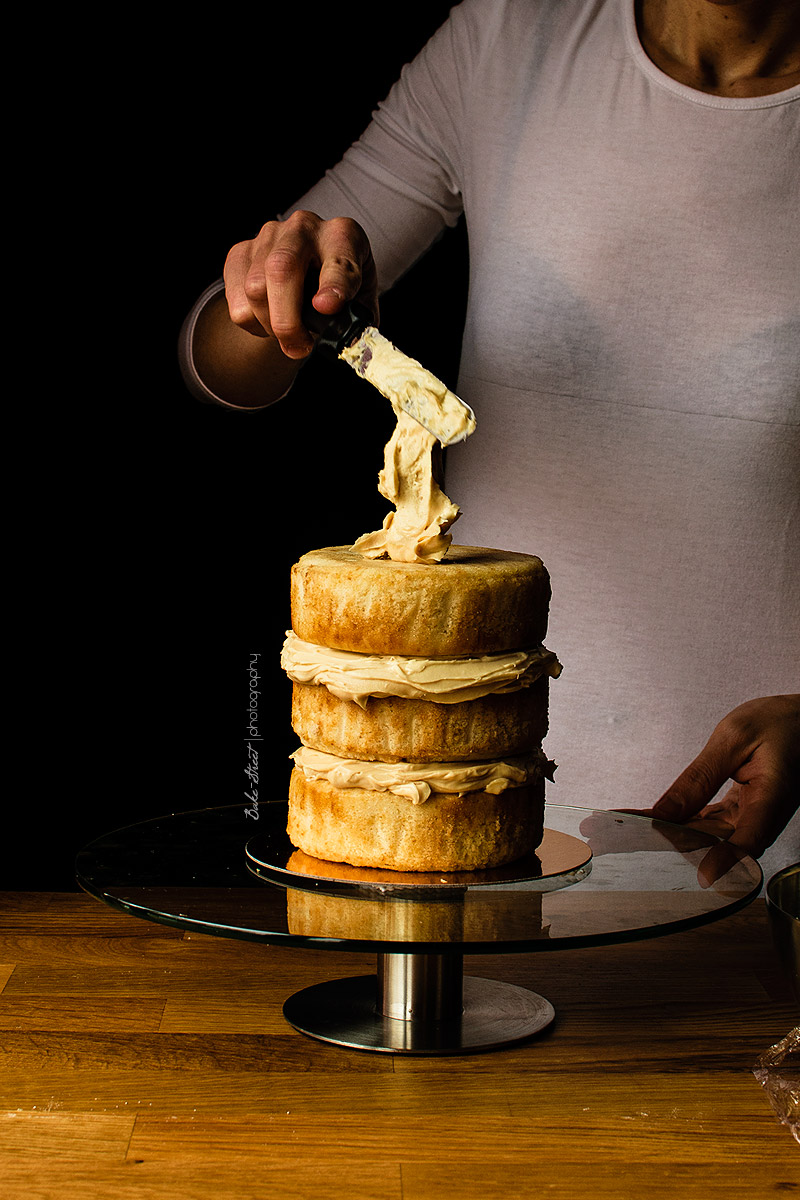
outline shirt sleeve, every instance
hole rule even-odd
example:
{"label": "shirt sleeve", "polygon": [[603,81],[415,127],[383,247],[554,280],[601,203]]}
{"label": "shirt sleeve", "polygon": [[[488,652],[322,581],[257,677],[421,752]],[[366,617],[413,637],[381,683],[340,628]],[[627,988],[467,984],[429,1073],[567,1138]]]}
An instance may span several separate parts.
{"label": "shirt sleeve", "polygon": [[224,288],[224,281],[221,278],[207,288],[198,298],[183,322],[178,341],[178,361],[184,383],[191,394],[200,402],[232,407],[208,388],[199,375],[195,364],[193,350],[195,328],[199,318],[205,308]]}
{"label": "shirt sleeve", "polygon": [[357,220],[368,235],[377,267],[380,291],[388,290],[460,216],[463,210],[463,139],[471,96],[469,81],[477,50],[478,32],[475,14],[487,8],[484,3],[469,0],[455,9],[414,60],[406,66],[385,100],[378,106],[366,131],[325,176],[282,215],[305,208],[325,219],[344,216]]}

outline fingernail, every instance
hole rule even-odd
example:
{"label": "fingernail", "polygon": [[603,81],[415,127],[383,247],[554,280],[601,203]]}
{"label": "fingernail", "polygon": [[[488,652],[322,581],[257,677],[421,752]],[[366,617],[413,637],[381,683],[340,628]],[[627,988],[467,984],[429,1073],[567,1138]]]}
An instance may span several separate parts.
{"label": "fingernail", "polygon": [[281,348],[286,355],[290,357],[297,357],[302,356],[310,352],[314,344],[313,339],[307,336],[301,331],[289,339],[280,339]]}
{"label": "fingernail", "polygon": [[339,302],[344,299],[344,295],[342,291],[332,286],[325,286],[316,293],[315,299],[319,298],[320,299],[332,298]]}
{"label": "fingernail", "polygon": [[669,820],[673,819],[679,816],[682,811],[682,807],[678,801],[668,796],[663,797],[654,805],[653,812],[655,816]]}

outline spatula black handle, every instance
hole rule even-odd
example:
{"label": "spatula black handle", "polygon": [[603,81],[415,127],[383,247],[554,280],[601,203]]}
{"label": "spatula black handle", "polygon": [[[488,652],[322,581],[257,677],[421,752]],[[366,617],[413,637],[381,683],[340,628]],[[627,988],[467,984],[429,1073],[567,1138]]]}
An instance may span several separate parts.
{"label": "spatula black handle", "polygon": [[315,334],[317,339],[315,348],[336,357],[362,334],[365,328],[374,324],[373,315],[366,306],[355,300],[348,301],[339,312],[333,315],[322,315],[312,307],[311,298],[317,289],[307,289],[302,312],[303,322],[310,331]]}

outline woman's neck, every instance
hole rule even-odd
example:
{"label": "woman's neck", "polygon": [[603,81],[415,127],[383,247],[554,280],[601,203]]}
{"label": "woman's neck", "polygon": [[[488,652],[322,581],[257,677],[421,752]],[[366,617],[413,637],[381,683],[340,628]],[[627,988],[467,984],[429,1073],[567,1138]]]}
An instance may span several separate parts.
{"label": "woman's neck", "polygon": [[800,0],[637,0],[637,20],[640,39],[647,55],[667,75],[697,90],[720,96],[743,97],[774,94],[800,83]]}

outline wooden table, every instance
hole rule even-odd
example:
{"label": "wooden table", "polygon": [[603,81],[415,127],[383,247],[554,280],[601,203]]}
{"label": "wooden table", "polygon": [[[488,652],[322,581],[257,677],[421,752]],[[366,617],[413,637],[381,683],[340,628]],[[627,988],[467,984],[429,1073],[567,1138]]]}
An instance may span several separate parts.
{"label": "wooden table", "polygon": [[431,1059],[350,1051],[306,1038],[284,1023],[281,1003],[299,988],[322,980],[374,971],[375,956],[267,947],[157,926],[112,910],[82,893],[0,894],[0,1009],[1,1083],[0,1191],[6,1200],[134,1200],[330,1200],[427,1200],[434,1197],[574,1200],[578,1197],[673,1200],[800,1195],[800,1146],[775,1117],[751,1069],[756,1057],[799,1021],[772,947],[763,900],[712,925],[642,942],[554,952],[466,958],[465,973],[513,982],[543,992],[557,1008],[556,1024],[539,1039],[500,1052]]}

